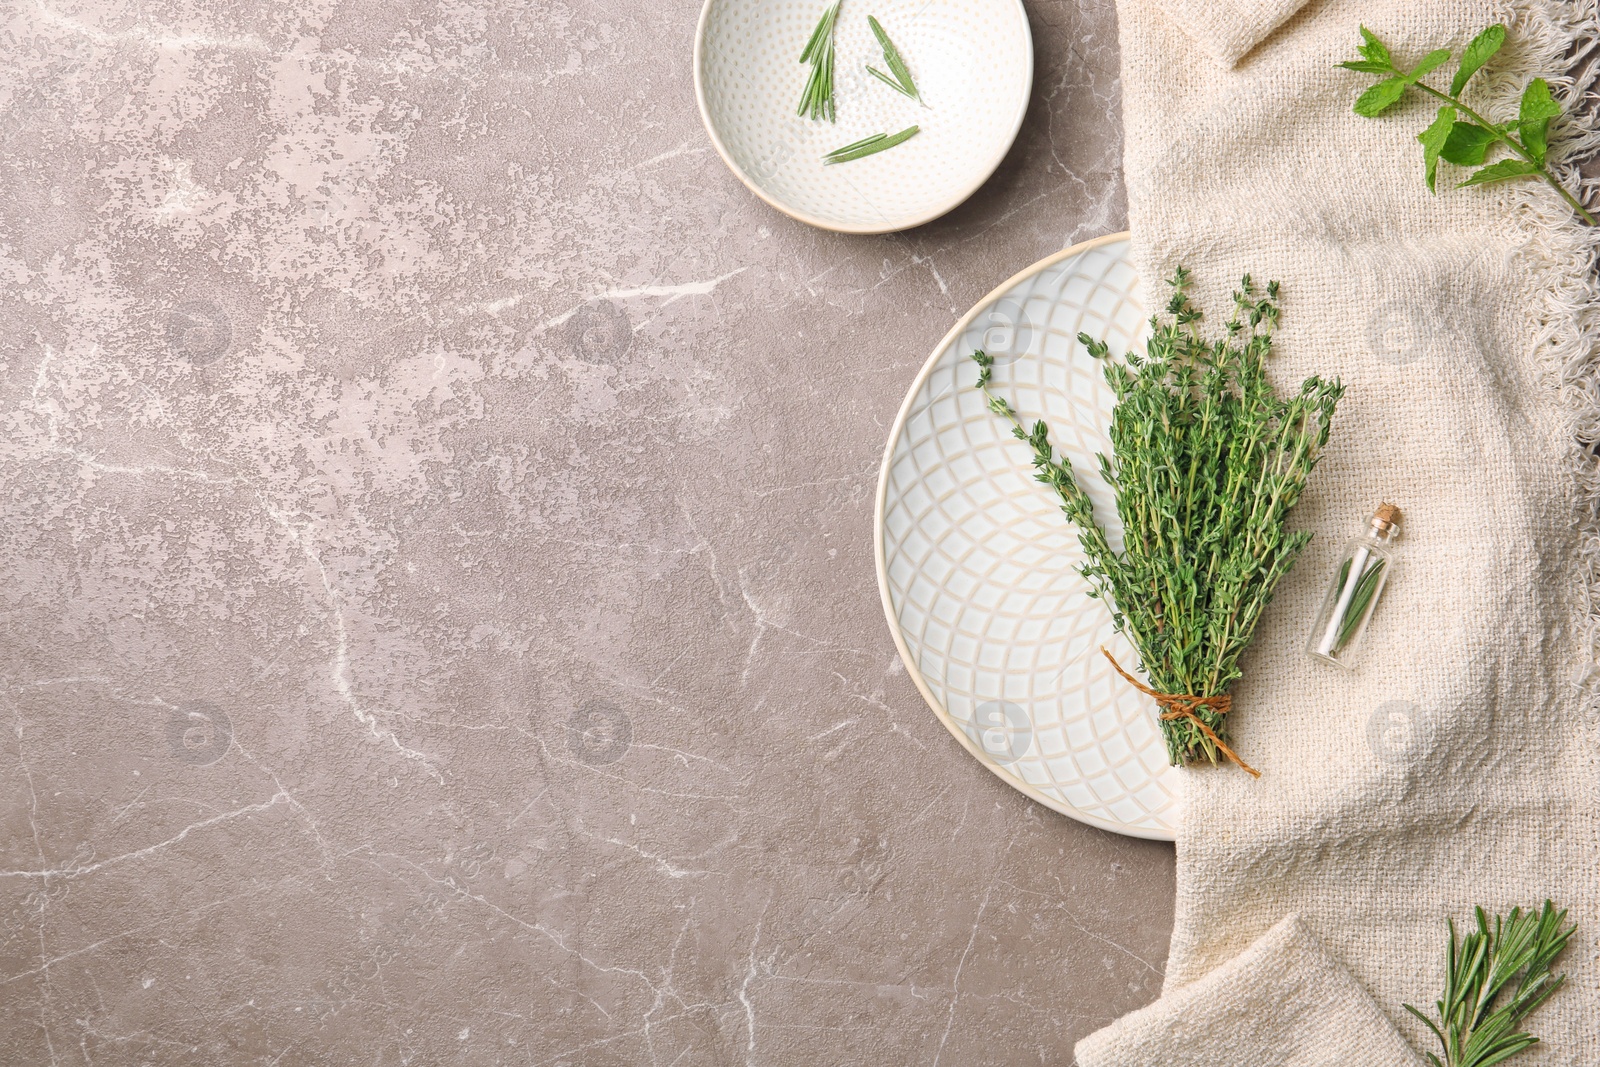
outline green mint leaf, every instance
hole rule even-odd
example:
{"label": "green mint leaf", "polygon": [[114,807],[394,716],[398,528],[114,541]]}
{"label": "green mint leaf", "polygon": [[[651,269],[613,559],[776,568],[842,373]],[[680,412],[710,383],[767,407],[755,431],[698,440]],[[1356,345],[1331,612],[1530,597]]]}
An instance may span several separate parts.
{"label": "green mint leaf", "polygon": [[1438,111],[1436,119],[1417,137],[1425,149],[1425,179],[1430,192],[1436,192],[1435,184],[1438,160],[1456,122],[1456,109],[1451,106],[1441,106]]}
{"label": "green mint leaf", "polygon": [[1543,165],[1547,150],[1547,133],[1550,120],[1560,114],[1560,106],[1554,101],[1547,82],[1541,78],[1535,78],[1529,83],[1522,97],[1519,114],[1519,128],[1523,144],[1537,164]]}
{"label": "green mint leaf", "polygon": [[1391,72],[1391,68],[1388,64],[1366,60],[1347,61],[1336,65],[1349,70],[1365,73],[1386,74]]}
{"label": "green mint leaf", "polygon": [[1507,33],[1506,28],[1501,25],[1492,25],[1481,32],[1469,43],[1464,52],[1461,63],[1451,83],[1450,95],[1458,96],[1474,74],[1479,70],[1498,52],[1505,42]]}
{"label": "green mint leaf", "polygon": [[1365,43],[1358,47],[1359,53],[1367,60],[1384,64],[1386,70],[1394,69],[1391,54],[1385,45],[1367,28],[1363,25],[1359,29]]}
{"label": "green mint leaf", "polygon": [[1533,164],[1519,159],[1507,159],[1478,171],[1471,176],[1467,181],[1460,183],[1460,187],[1483,185],[1519,177],[1537,174],[1540,169]]}
{"label": "green mint leaf", "polygon": [[1481,166],[1484,162],[1488,149],[1495,141],[1494,135],[1490,130],[1471,122],[1457,121],[1452,128],[1440,154],[1443,159],[1455,165],[1467,167]]}
{"label": "green mint leaf", "polygon": [[1403,94],[1408,84],[1404,76],[1395,76],[1379,82],[1369,88],[1359,97],[1354,106],[1355,112],[1366,117],[1376,117],[1399,100]]}
{"label": "green mint leaf", "polygon": [[1449,60],[1452,54],[1448,49],[1439,49],[1429,53],[1406,77],[1407,82],[1414,83],[1427,74]]}

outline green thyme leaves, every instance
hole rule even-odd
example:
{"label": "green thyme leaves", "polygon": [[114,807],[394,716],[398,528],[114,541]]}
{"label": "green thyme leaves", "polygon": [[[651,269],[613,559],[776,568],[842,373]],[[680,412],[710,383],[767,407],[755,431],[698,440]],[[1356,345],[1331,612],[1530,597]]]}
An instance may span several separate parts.
{"label": "green thyme leaves", "polygon": [[[1346,70],[1382,76],[1357,97],[1353,110],[1364,117],[1378,118],[1401,101],[1412,88],[1441,102],[1433,122],[1416,138],[1423,146],[1424,178],[1430,191],[1435,191],[1440,160],[1457,166],[1481,168],[1459,183],[1459,187],[1480,186],[1516,178],[1537,177],[1555,189],[1588,224],[1597,225],[1595,217],[1547,169],[1549,123],[1562,114],[1546,80],[1536,77],[1526,85],[1515,121],[1494,124],[1459,99],[1473,77],[1499,52],[1508,37],[1506,27],[1495,24],[1483,30],[1466,47],[1446,93],[1431,86],[1422,79],[1452,59],[1450,49],[1435,49],[1409,70],[1398,64],[1388,47],[1367,27],[1360,27],[1362,42],[1357,47],[1359,58],[1338,64]],[[1484,166],[1495,145],[1503,146],[1513,157]]]}
{"label": "green thyme leaves", "polygon": [[920,132],[920,128],[914,125],[893,135],[879,133],[834,150],[824,157],[824,163],[830,165],[859,159],[894,147],[908,140]]}
{"label": "green thyme leaves", "polygon": [[833,96],[835,55],[834,32],[842,0],[837,1],[823,13],[800,58],[801,65],[808,64],[812,67],[796,114],[816,120],[825,119],[831,123],[837,119]]}
{"label": "green thyme leaves", "polygon": [[1477,929],[1458,939],[1453,921],[1449,923],[1444,993],[1434,1004],[1438,1018],[1430,1018],[1408,1003],[1403,1007],[1425,1024],[1443,1046],[1444,1058],[1430,1052],[1426,1055],[1432,1067],[1490,1067],[1538,1043],[1540,1039],[1519,1029],[1524,1019],[1563,986],[1566,975],[1551,975],[1551,966],[1577,928],[1566,923],[1567,913],[1546,900],[1541,910],[1513,909],[1508,916],[1495,916],[1492,927],[1482,907],[1475,908]]}
{"label": "green thyme leaves", "polygon": [[[993,358],[980,351],[972,354],[989,410],[1010,422],[1013,436],[1029,445],[1035,478],[1051,489],[1079,536],[1090,593],[1108,605],[1115,627],[1133,643],[1152,686],[1166,694],[1221,695],[1241,675],[1237,664],[1279,582],[1311,537],[1308,531],[1289,531],[1287,521],[1326,442],[1342,385],[1315,377],[1304,380],[1298,393],[1280,398],[1268,380],[1266,365],[1279,315],[1276,283],[1260,291],[1247,275],[1234,295],[1235,310],[1222,337],[1208,341],[1199,332],[1200,313],[1185,294],[1189,275],[1179,269],[1164,319],[1156,319],[1144,352],[1113,360],[1105,343],[1081,334],[1078,341],[1099,361],[1116,400],[1110,428],[1113,456],[1099,456],[1100,472],[1112,490],[1124,529],[1124,549],[1115,553],[1069,461],[1055,454],[1043,419],[1027,426],[1006,399],[992,392]],[[1161,720],[1170,763],[1218,759],[1220,749],[1208,731],[1227,742],[1223,714],[1207,704],[1196,708],[1194,716]]]}

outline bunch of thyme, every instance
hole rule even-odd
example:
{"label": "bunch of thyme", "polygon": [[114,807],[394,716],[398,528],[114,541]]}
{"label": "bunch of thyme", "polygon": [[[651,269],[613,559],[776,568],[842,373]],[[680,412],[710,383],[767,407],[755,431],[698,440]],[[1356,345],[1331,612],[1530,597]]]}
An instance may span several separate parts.
{"label": "bunch of thyme", "polygon": [[[1567,910],[1558,912],[1548,899],[1539,911],[1514,908],[1507,917],[1495,916],[1492,928],[1482,907],[1476,909],[1477,929],[1458,940],[1454,922],[1450,922],[1444,994],[1435,1004],[1439,1020],[1433,1020],[1408,1003],[1404,1007],[1429,1027],[1443,1047],[1444,1059],[1430,1052],[1426,1055],[1433,1067],[1490,1067],[1538,1043],[1539,1038],[1518,1029],[1525,1018],[1561,987],[1566,975],[1551,975],[1551,966],[1577,928],[1566,923]],[[1509,992],[1502,1004],[1501,994]]]}
{"label": "bunch of thyme", "polygon": [[[994,359],[979,351],[972,355],[981,368],[978,383],[994,412],[1012,422],[1014,435],[1032,446],[1035,477],[1055,491],[1088,559],[1081,567],[1094,596],[1106,602],[1116,627],[1136,648],[1145,672],[1160,694],[1218,697],[1241,675],[1237,663],[1276,587],[1312,535],[1287,531],[1287,521],[1325,444],[1343,385],[1312,376],[1288,400],[1276,396],[1264,368],[1280,313],[1275,281],[1260,295],[1247,275],[1233,297],[1236,309],[1223,337],[1208,343],[1197,329],[1201,315],[1186,296],[1189,274],[1181,268],[1169,283],[1173,290],[1166,321],[1154,317],[1146,354],[1111,360],[1107,345],[1080,333],[1079,340],[1104,366],[1104,375],[1116,398],[1110,433],[1115,459],[1098,456],[1101,474],[1113,490],[1124,529],[1124,550],[1116,554],[1068,460],[1056,457],[1043,419],[1027,428],[1007,401],[989,390]],[[1169,759],[1175,765],[1201,758],[1215,764],[1226,742],[1225,703],[1189,702],[1191,712],[1161,718]]]}

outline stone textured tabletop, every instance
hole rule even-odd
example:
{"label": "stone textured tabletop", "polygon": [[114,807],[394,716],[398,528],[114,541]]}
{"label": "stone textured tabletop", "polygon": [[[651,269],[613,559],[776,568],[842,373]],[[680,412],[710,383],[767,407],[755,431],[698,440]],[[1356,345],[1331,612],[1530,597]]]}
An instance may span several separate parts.
{"label": "stone textured tabletop", "polygon": [[899,664],[878,603],[871,544],[873,490],[887,429],[916,369],[955,319],[999,281],[1055,249],[1124,227],[1114,10],[1110,0],[1028,0],[1038,56],[1035,95],[1017,147],[967,205],[912,234],[843,238],[790,221],[750,196],[710,149],[693,104],[693,2],[22,0],[5,8],[0,89],[0,367],[1,819],[0,1061],[9,1064],[1001,1065],[1069,1063],[1074,1040],[1157,995],[1172,917],[1171,847],[1105,835],[1030,803],[975,763],[927,710]]}

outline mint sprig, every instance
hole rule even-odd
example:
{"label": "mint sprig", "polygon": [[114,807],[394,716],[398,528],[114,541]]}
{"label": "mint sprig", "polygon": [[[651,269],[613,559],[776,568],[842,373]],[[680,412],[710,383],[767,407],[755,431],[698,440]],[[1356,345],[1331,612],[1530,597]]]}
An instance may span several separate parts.
{"label": "mint sprig", "polygon": [[[1354,103],[1355,113],[1375,119],[1401,100],[1412,87],[1443,102],[1433,122],[1417,137],[1424,150],[1425,180],[1431,192],[1436,192],[1437,168],[1441,159],[1458,166],[1479,168],[1458,187],[1479,186],[1522,177],[1538,177],[1554,188],[1590,226],[1598,221],[1556,178],[1547,165],[1549,123],[1562,113],[1545,78],[1533,78],[1524,90],[1516,120],[1495,124],[1462,102],[1459,95],[1506,42],[1507,28],[1492,24],[1466,46],[1447,93],[1429,86],[1422,78],[1453,58],[1450,49],[1435,49],[1410,69],[1397,65],[1389,49],[1365,25],[1359,28],[1364,42],[1357,47],[1361,58],[1338,64],[1347,70],[1385,76],[1365,90]],[[1485,165],[1487,156],[1497,143],[1512,151],[1514,157]]]}

